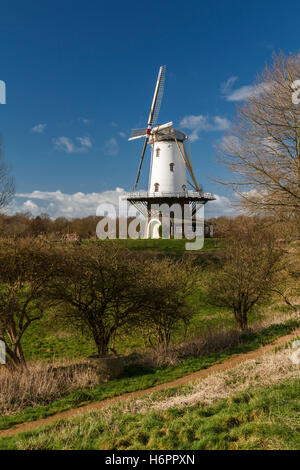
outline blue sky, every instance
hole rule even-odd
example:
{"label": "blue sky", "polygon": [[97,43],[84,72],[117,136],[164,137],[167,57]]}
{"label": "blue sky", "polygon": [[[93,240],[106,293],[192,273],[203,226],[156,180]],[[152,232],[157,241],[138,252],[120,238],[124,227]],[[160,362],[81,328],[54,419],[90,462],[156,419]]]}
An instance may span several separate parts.
{"label": "blue sky", "polygon": [[[60,215],[72,216],[94,214],[98,200],[109,200],[117,196],[116,188],[130,190],[135,180],[142,141],[127,142],[131,128],[145,126],[159,66],[167,64],[166,86],[159,119],[161,123],[173,120],[176,126],[192,136],[192,154],[196,177],[206,190],[218,194],[220,199],[215,206],[220,213],[226,213],[227,193],[212,181],[210,177],[222,177],[224,170],[215,162],[216,146],[228,130],[235,114],[235,106],[247,98],[256,75],[271,58],[272,51],[297,52],[299,48],[299,24],[300,4],[296,1],[261,0],[155,1],[143,3],[135,1],[12,0],[1,3],[0,49],[1,56],[0,79],[5,81],[7,89],[6,104],[0,106],[0,129],[4,142],[6,160],[16,181],[16,199],[10,211],[31,210],[34,215],[45,209],[53,216]],[[146,188],[149,168],[149,155],[148,151],[139,187]]]}

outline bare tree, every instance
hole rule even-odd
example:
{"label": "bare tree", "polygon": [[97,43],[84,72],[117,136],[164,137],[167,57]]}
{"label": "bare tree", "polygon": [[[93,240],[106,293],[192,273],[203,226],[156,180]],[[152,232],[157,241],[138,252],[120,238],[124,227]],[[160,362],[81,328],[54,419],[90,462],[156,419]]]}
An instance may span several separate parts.
{"label": "bare tree", "polygon": [[271,232],[266,230],[261,230],[258,223],[244,218],[244,220],[240,219],[236,227],[232,228],[231,235],[227,238],[226,249],[223,256],[223,265],[219,272],[216,272],[210,281],[208,296],[212,304],[229,308],[234,314],[235,319],[242,330],[248,329],[248,316],[254,306],[266,301],[280,284],[280,274],[283,270],[282,257],[282,250],[278,249],[275,238]]}
{"label": "bare tree", "polygon": [[148,339],[151,346],[161,348],[164,353],[168,352],[171,337],[180,325],[186,327],[194,312],[192,304],[188,303],[188,299],[193,291],[195,284],[196,272],[189,260],[174,261],[168,258],[165,258],[161,260],[155,259],[148,262],[145,266],[141,278],[140,276],[137,294],[140,299],[141,307],[138,322],[142,330]]}
{"label": "bare tree", "polygon": [[234,175],[232,180],[228,182],[240,196],[242,205],[247,209],[250,214],[272,214],[282,219],[300,217],[300,104],[293,104],[292,97],[295,92],[294,84],[295,80],[300,80],[300,55],[291,55],[287,57],[282,54],[273,56],[273,63],[265,68],[262,74],[258,76],[253,94],[244,105],[238,108],[238,115],[230,134],[225,138],[221,147],[222,154],[220,160]]}
{"label": "bare tree", "polygon": [[136,312],[138,299],[135,288],[135,281],[141,266],[138,261],[129,251],[121,250],[118,244],[110,241],[77,245],[62,246],[59,271],[56,277],[52,293],[53,298],[61,302],[60,312],[57,310],[60,317],[94,339],[99,356],[104,356],[108,354],[111,339],[118,333],[120,329],[125,327]]}
{"label": "bare tree", "polygon": [[13,178],[9,176],[8,168],[7,167],[4,162],[3,157],[3,152],[2,137],[0,133],[0,210],[6,206],[10,201],[14,193],[14,182]]}
{"label": "bare tree", "polygon": [[23,351],[22,344],[23,335],[34,321],[39,320],[42,316],[46,309],[50,307],[53,301],[47,297],[47,285],[53,274],[55,262],[55,257],[49,245],[39,240],[27,239],[14,239],[10,239],[0,240],[0,281],[1,285],[0,294],[0,339],[5,342],[7,354],[8,354],[7,364],[12,367],[25,366],[26,363]]}

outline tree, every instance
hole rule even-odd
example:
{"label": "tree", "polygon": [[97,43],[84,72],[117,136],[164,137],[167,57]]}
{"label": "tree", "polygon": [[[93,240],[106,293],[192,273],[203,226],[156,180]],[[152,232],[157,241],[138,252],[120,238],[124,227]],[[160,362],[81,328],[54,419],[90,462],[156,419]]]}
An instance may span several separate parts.
{"label": "tree", "polygon": [[14,183],[13,179],[9,175],[8,169],[3,160],[3,156],[2,141],[1,134],[0,137],[0,210],[6,206],[10,201],[14,193]]}
{"label": "tree", "polygon": [[234,175],[232,180],[228,182],[240,196],[242,205],[247,209],[250,214],[271,214],[280,219],[299,219],[300,210],[300,104],[294,104],[292,98],[295,88],[295,81],[300,79],[300,55],[291,55],[287,57],[280,54],[273,56],[273,63],[265,68],[263,72],[257,79],[254,92],[248,99],[247,103],[238,108],[238,114],[235,124],[221,146],[222,153],[220,160]]}
{"label": "tree", "polygon": [[31,218],[29,228],[30,234],[31,236],[36,237],[40,235],[45,234],[49,231],[49,226],[51,225],[51,221],[48,215],[49,214],[42,214],[32,219]]}
{"label": "tree", "polygon": [[20,238],[0,240],[0,339],[5,342],[8,357],[7,364],[12,368],[20,366],[23,367],[26,363],[23,351],[22,344],[23,335],[34,321],[39,320],[45,311],[53,304],[53,300],[47,297],[47,285],[55,270],[55,255],[49,245],[38,240]]}
{"label": "tree", "polygon": [[92,336],[100,357],[108,354],[110,342],[113,336],[131,320],[137,310],[138,299],[135,288],[139,267],[139,263],[129,251],[121,250],[118,244],[108,241],[79,245],[63,246],[60,256],[60,268],[59,273],[56,277],[52,293],[53,298],[61,302],[60,316],[83,332]]}
{"label": "tree", "polygon": [[139,296],[141,307],[138,322],[142,330],[147,336],[149,341],[152,346],[157,345],[164,353],[168,352],[169,347],[172,335],[176,330],[180,324],[186,327],[194,312],[191,304],[188,303],[188,299],[194,288],[195,282],[196,272],[190,261],[174,261],[168,258],[160,260],[156,259],[149,261],[144,267],[142,275],[139,279],[137,294]]}
{"label": "tree", "polygon": [[247,221],[245,217],[243,225],[238,224],[238,226],[232,229],[231,235],[227,238],[226,249],[223,256],[223,265],[219,272],[216,273],[210,282],[208,295],[211,303],[215,305],[229,308],[234,314],[235,319],[242,331],[248,329],[248,316],[254,306],[263,302],[270,297],[272,293],[278,286],[280,276],[283,266],[281,262],[282,258],[282,251],[278,249],[275,238],[270,231],[260,229],[260,225],[254,221]]}

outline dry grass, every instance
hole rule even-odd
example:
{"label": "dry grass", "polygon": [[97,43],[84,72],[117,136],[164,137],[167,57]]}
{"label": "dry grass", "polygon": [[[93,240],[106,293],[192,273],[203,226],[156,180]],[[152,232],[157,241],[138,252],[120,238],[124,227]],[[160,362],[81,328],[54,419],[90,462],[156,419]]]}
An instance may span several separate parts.
{"label": "dry grass", "polygon": [[[227,348],[233,347],[239,345],[245,337],[245,333],[236,327],[220,326],[209,329],[201,330],[185,341],[171,345],[167,354],[160,348],[144,351],[139,360],[134,359],[133,363],[145,364],[156,367],[165,366],[176,366],[186,358],[193,357],[198,357],[212,353],[217,353],[223,351]],[[267,328],[273,325],[278,325],[294,319],[300,320],[300,312],[283,313],[281,311],[279,316],[278,313],[270,312],[267,317],[261,319],[249,329],[248,333],[258,334]]]}
{"label": "dry grass", "polygon": [[243,335],[241,331],[235,328],[230,328],[220,327],[200,332],[189,340],[178,344],[175,348],[178,356],[183,357],[195,357],[211,353],[222,351],[229,347],[239,344]]}
{"label": "dry grass", "polygon": [[[268,310],[265,311],[264,314],[257,323],[255,323],[253,327],[255,331],[259,331],[272,325],[281,324],[286,322],[289,320],[300,320],[300,310],[296,309],[298,310],[288,312],[276,311],[276,307],[271,305]],[[296,298],[291,298],[290,300],[293,304],[300,305],[300,299]],[[282,306],[286,306],[286,304],[283,300],[282,302],[278,303],[278,307]]]}
{"label": "dry grass", "polygon": [[265,354],[260,360],[250,360],[239,366],[230,370],[214,374],[190,386],[182,387],[169,394],[166,398],[166,392],[161,392],[157,394],[150,395],[146,398],[131,401],[121,406],[120,411],[124,412],[145,413],[151,410],[166,410],[170,408],[190,406],[197,403],[203,406],[209,405],[218,400],[224,399],[250,388],[254,388],[270,386],[288,379],[296,378],[300,378],[300,365],[293,364],[290,357],[293,351],[291,347],[277,352]]}
{"label": "dry grass", "polygon": [[40,362],[29,364],[27,369],[23,370],[19,370],[12,373],[3,367],[0,370],[0,415],[15,413],[25,408],[41,405],[46,405],[75,390],[94,386],[99,383],[99,377],[94,368],[82,362],[76,364],[68,362],[50,365]]}
{"label": "dry grass", "polygon": [[234,328],[231,329],[220,327],[213,330],[200,331],[188,340],[170,346],[168,353],[158,347],[144,351],[140,356],[138,360],[134,359],[131,363],[142,365],[148,365],[153,367],[174,366],[178,365],[187,358],[199,357],[210,353],[214,353],[222,351],[227,348],[239,344],[241,341],[242,332]]}
{"label": "dry grass", "polygon": [[[293,364],[290,359],[291,347],[274,353],[268,353],[259,360],[250,360],[239,366],[228,371],[212,375],[188,387],[162,391],[142,399],[137,399],[118,404],[97,412],[90,413],[67,420],[61,420],[48,427],[42,429],[31,436],[16,436],[15,448],[28,450],[45,449],[143,449],[147,448],[170,449],[188,449],[197,441],[206,443],[205,449],[223,449],[228,443],[224,438],[225,434],[232,433],[235,438],[229,440],[229,448],[246,448],[250,442],[250,448],[269,449],[298,448],[294,441],[289,442],[290,434],[297,435],[299,416],[292,410],[279,410],[280,402],[278,394],[273,395],[278,401],[278,410],[271,409],[268,400],[263,401],[266,408],[260,408],[261,399],[258,390],[268,391],[268,387],[290,379],[300,378],[300,366]],[[227,399],[228,408],[235,403],[240,392],[249,393],[249,401],[255,389],[257,402],[245,411],[242,406],[227,415],[218,410],[207,418],[199,419],[199,415],[189,406],[197,404],[201,407],[214,404],[223,399]],[[181,415],[169,413],[171,408],[186,408]],[[192,434],[189,438],[184,432],[185,427]],[[147,413],[155,410],[156,414]],[[279,424],[284,426],[279,430]],[[242,405],[247,402],[244,398]],[[287,443],[283,438],[287,436]]]}

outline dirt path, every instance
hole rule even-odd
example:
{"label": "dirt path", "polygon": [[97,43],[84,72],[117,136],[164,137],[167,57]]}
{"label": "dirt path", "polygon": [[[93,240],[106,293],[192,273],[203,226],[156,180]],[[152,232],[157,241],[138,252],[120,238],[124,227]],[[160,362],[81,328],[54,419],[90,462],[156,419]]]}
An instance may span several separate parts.
{"label": "dirt path", "polygon": [[237,355],[219,364],[214,365],[206,369],[201,370],[167,383],[157,385],[150,388],[138,391],[126,393],[122,395],[96,402],[55,414],[46,418],[37,420],[32,422],[27,422],[17,425],[12,428],[5,430],[0,430],[0,438],[13,436],[19,433],[32,430],[40,426],[52,423],[60,419],[73,417],[82,414],[100,410],[113,404],[122,402],[126,400],[145,396],[157,391],[191,383],[214,373],[230,369],[250,359],[255,359],[272,350],[276,347],[284,344],[292,340],[300,334],[300,329],[296,329],[293,333],[279,338],[273,342],[256,350]]}

